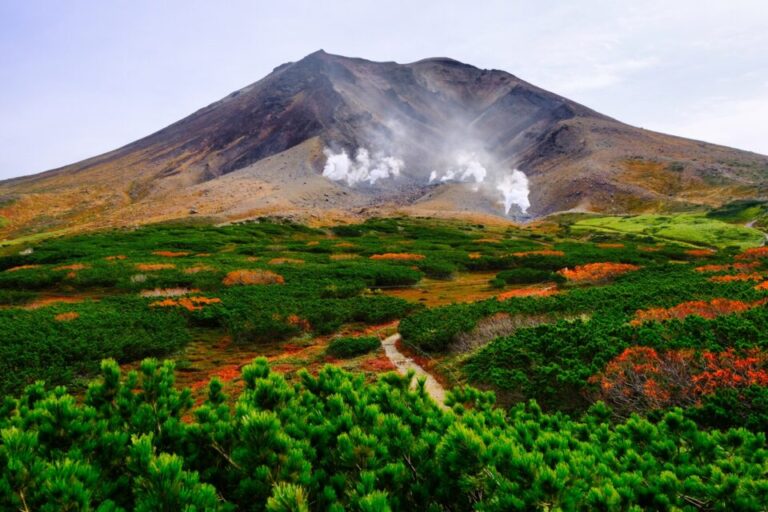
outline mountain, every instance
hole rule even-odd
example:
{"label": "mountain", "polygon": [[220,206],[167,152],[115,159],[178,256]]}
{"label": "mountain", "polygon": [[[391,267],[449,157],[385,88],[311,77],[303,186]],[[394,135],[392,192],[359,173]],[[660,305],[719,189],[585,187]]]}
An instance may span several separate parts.
{"label": "mountain", "polygon": [[264,78],[151,135],[109,153],[40,174],[0,182],[0,235],[13,236],[45,231],[130,225],[197,216],[225,221],[275,215],[325,222],[388,214],[494,216],[500,218],[534,217],[560,211],[576,210],[618,213],[679,210],[699,206],[716,206],[736,198],[764,197],[768,188],[768,157],[632,127],[499,70],[484,70],[447,58],[433,58],[405,64],[341,57],[318,51],[294,63],[282,64]]}

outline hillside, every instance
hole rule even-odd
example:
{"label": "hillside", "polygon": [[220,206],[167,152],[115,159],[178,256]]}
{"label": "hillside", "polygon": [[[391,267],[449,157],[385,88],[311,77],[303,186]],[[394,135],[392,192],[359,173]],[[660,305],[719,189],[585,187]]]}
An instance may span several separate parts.
{"label": "hillside", "polygon": [[282,64],[266,77],[149,136],[114,151],[69,166],[0,183],[0,236],[8,238],[48,231],[62,231],[142,224],[192,216],[224,221],[275,215],[325,223],[394,213],[512,219],[574,209],[613,213],[685,210],[699,205],[718,206],[733,199],[765,197],[768,184],[768,157],[631,127],[569,100],[536,87],[504,71],[479,69],[444,57],[404,64],[341,57],[318,51],[294,63]]}

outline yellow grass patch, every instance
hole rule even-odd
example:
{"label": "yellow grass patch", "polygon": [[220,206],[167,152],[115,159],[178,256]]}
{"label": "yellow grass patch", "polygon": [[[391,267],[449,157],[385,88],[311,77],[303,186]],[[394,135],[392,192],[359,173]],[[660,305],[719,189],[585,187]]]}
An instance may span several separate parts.
{"label": "yellow grass patch", "polygon": [[201,291],[198,289],[192,289],[179,287],[177,288],[157,288],[150,290],[144,290],[139,294],[143,297],[175,297],[194,293],[198,293]]}
{"label": "yellow grass patch", "polygon": [[183,273],[188,274],[195,274],[201,272],[209,272],[217,270],[212,267],[205,265],[198,265],[183,269]]}
{"label": "yellow grass patch", "polygon": [[541,250],[536,250],[512,253],[512,255],[516,257],[539,256],[546,256],[561,257],[566,255],[563,251],[550,249],[543,249]]}
{"label": "yellow grass patch", "polygon": [[196,297],[168,298],[161,301],[157,301],[150,304],[150,307],[182,307],[190,311],[201,310],[206,305],[222,302],[219,298],[211,298],[200,296]]}
{"label": "yellow grass patch", "polygon": [[28,269],[38,268],[41,266],[38,264],[30,264],[28,265],[23,265],[14,267],[7,269],[6,268],[6,272],[13,272]]}
{"label": "yellow grass patch", "polygon": [[411,261],[415,261],[422,260],[426,257],[424,255],[412,253],[384,253],[382,254],[375,254],[369,257],[374,260],[388,260]]}
{"label": "yellow grass patch", "polygon": [[88,268],[90,268],[90,266],[85,264],[80,263],[76,263],[76,264],[65,265],[57,267],[52,270],[56,271],[60,271],[64,270],[77,271],[82,270]]}
{"label": "yellow grass patch", "polygon": [[61,322],[74,320],[75,319],[79,318],[79,313],[75,312],[64,312],[66,313],[62,313],[55,315],[54,320]]}
{"label": "yellow grass patch", "polygon": [[228,273],[223,280],[223,284],[227,286],[240,285],[257,285],[284,284],[284,277],[271,271],[258,269],[256,270],[236,270]]}
{"label": "yellow grass patch", "polygon": [[189,252],[185,252],[181,251],[182,252],[166,251],[153,251],[153,253],[152,254],[163,257],[168,257],[172,258],[177,257],[183,257],[189,255]]}
{"label": "yellow grass patch", "polygon": [[140,263],[135,265],[138,270],[145,271],[152,271],[159,270],[172,269],[176,268],[176,265],[171,263]]}
{"label": "yellow grass patch", "polygon": [[267,262],[271,265],[294,264],[303,264],[304,260],[300,259],[280,257],[282,258],[274,258]]}

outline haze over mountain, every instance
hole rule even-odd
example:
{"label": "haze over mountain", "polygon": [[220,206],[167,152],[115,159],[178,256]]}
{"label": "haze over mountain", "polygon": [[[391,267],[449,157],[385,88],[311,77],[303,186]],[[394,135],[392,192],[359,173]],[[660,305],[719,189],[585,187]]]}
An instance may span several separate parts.
{"label": "haze over mountain", "polygon": [[318,51],[294,63],[281,64],[268,76],[151,135],[109,153],[44,173],[0,182],[0,214],[5,220],[1,235],[12,236],[38,231],[128,225],[196,216],[228,221],[275,214],[313,221],[336,221],[366,216],[394,214],[491,216],[514,219],[571,210],[623,213],[685,209],[698,205],[715,206],[736,198],[764,197],[768,188],[768,157],[738,150],[634,128],[498,70],[484,70],[446,58],[434,58],[406,64],[341,57]]}

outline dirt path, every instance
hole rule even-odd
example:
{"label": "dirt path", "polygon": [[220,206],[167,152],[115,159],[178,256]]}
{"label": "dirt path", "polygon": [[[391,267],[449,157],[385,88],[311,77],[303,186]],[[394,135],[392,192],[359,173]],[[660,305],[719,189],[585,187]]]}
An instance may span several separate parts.
{"label": "dirt path", "polygon": [[447,408],[444,404],[445,400],[445,390],[441,384],[430,374],[410,358],[401,353],[396,347],[396,343],[400,340],[401,336],[396,333],[382,340],[382,345],[385,351],[386,355],[395,366],[401,374],[406,374],[408,370],[413,370],[417,378],[426,378],[425,390],[441,408]]}

